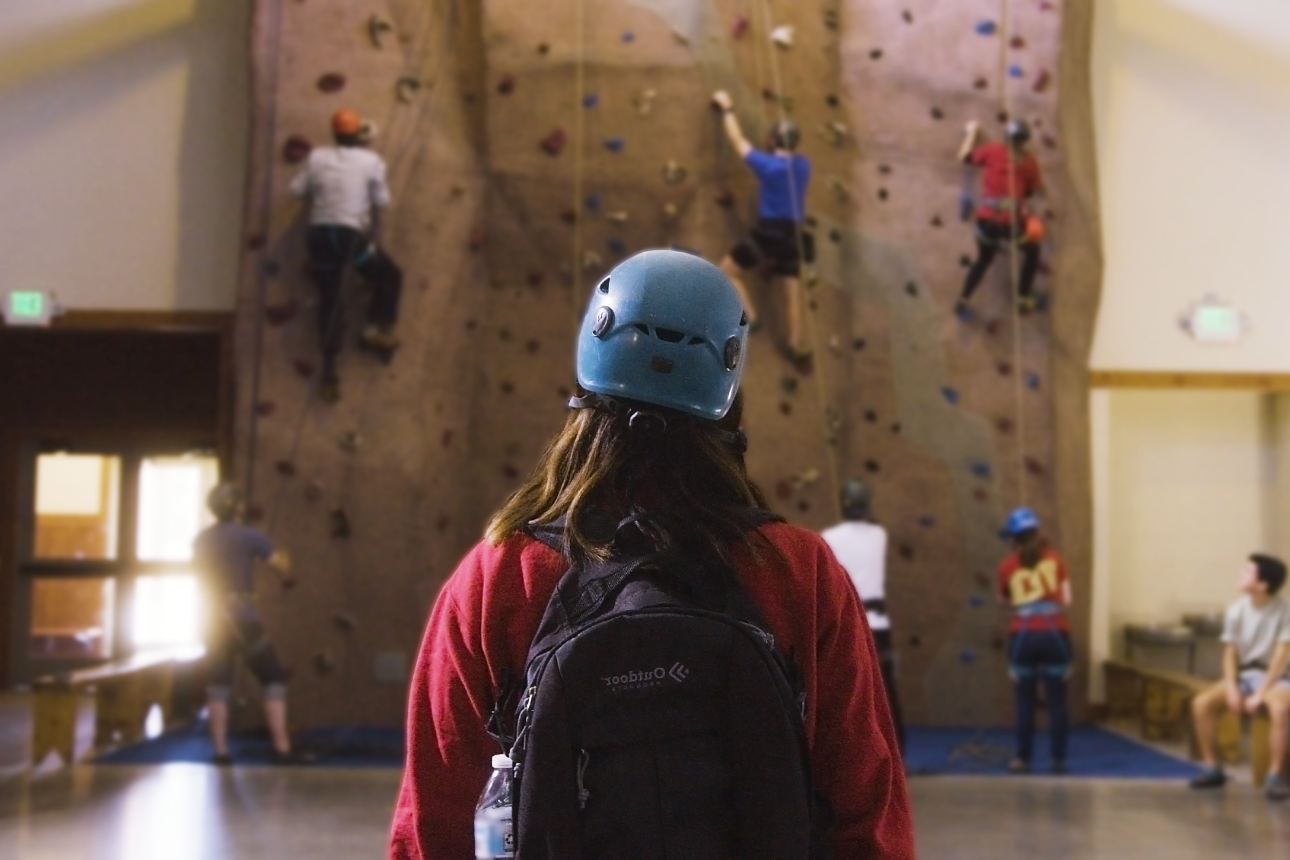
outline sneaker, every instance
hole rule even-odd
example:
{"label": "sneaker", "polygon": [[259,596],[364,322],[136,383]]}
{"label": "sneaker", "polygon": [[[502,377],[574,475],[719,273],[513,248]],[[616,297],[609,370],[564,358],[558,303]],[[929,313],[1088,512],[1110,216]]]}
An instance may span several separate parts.
{"label": "sneaker", "polygon": [[1265,785],[1265,794],[1268,799],[1274,801],[1282,801],[1290,799],[1290,784],[1278,774],[1270,774],[1267,778]]}
{"label": "sneaker", "polygon": [[281,752],[275,750],[273,754],[273,764],[281,766],[289,766],[310,765],[316,763],[316,758],[313,754],[295,751]]}
{"label": "sneaker", "polygon": [[379,352],[387,353],[392,352],[398,348],[400,343],[388,329],[375,326],[369,326],[364,328],[360,336],[360,345],[364,348]]}
{"label": "sneaker", "polygon": [[1051,765],[1051,772],[1056,775],[1064,775],[1070,773],[1070,769],[1064,760],[1054,760]]}
{"label": "sneaker", "polygon": [[1031,765],[1029,761],[1021,758],[1012,758],[1007,765],[1007,769],[1009,773],[1018,774],[1027,774],[1031,772]]}
{"label": "sneaker", "polygon": [[1220,767],[1208,767],[1204,773],[1194,778],[1189,782],[1189,786],[1194,789],[1202,789],[1221,788],[1227,783],[1227,777]]}

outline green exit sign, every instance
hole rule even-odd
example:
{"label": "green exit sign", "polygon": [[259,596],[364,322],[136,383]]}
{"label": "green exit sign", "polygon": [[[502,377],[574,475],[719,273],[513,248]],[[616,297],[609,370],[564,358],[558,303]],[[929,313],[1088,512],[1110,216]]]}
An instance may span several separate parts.
{"label": "green exit sign", "polygon": [[4,305],[4,317],[7,325],[47,326],[53,314],[53,301],[51,295],[43,291],[25,290],[15,290],[7,293]]}
{"label": "green exit sign", "polygon": [[1215,296],[1209,295],[1193,306],[1184,319],[1184,326],[1199,343],[1230,344],[1238,342],[1245,332],[1247,325],[1246,318],[1239,309]]}

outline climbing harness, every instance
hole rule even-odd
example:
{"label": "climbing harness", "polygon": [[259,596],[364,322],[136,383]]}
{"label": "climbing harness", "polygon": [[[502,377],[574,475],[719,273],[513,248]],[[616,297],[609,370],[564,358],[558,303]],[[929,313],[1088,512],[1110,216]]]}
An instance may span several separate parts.
{"label": "climbing harness", "polygon": [[1038,601],[1012,609],[1014,617],[1024,620],[1039,618],[1043,619],[1046,629],[1040,632],[1052,636],[1057,643],[1064,658],[1062,662],[1044,665],[1038,669],[1033,666],[1017,663],[1023,641],[1027,634],[1033,632],[1024,627],[1015,634],[1009,653],[1009,671],[1015,682],[1040,675],[1041,676],[1068,679],[1073,663],[1066,637],[1057,627],[1054,619],[1066,614],[1065,608],[1055,601]]}

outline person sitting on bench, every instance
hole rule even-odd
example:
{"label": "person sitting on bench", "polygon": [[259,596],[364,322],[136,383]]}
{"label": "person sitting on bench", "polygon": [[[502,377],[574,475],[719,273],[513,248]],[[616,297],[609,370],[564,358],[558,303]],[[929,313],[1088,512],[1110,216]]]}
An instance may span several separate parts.
{"label": "person sitting on bench", "polygon": [[1189,782],[1197,789],[1221,788],[1228,780],[1218,759],[1218,719],[1225,709],[1235,714],[1254,714],[1266,706],[1271,722],[1271,764],[1265,788],[1268,799],[1280,801],[1290,798],[1290,788],[1284,772],[1290,716],[1290,603],[1278,594],[1287,579],[1287,567],[1279,558],[1253,553],[1239,578],[1243,596],[1227,608],[1221,640],[1224,644],[1223,680],[1192,700],[1194,726],[1206,771]]}

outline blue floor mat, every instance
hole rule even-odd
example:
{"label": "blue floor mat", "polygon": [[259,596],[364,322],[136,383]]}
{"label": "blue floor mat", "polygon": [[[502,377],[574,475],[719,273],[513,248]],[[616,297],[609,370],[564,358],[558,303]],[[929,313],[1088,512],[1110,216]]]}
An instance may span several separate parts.
{"label": "blue floor mat", "polygon": [[[293,745],[296,750],[314,755],[317,767],[383,767],[400,768],[404,765],[404,729],[372,726],[319,727],[293,735]],[[181,762],[211,763],[213,748],[204,721],[191,726],[168,732],[154,739],[114,750],[96,758],[94,763],[136,765]],[[273,765],[273,748],[267,735],[230,736],[229,749],[236,765]]]}
{"label": "blue floor mat", "polygon": [[[1008,776],[1006,765],[1014,751],[1014,734],[1008,729],[941,728],[908,726],[905,765],[909,775],[989,775]],[[1097,726],[1083,726],[1072,729],[1069,740],[1068,763],[1071,777],[1137,779],[1188,779],[1202,772],[1200,766],[1173,757]],[[1049,765],[1047,732],[1036,734],[1034,770],[1038,774],[1048,773]]]}

